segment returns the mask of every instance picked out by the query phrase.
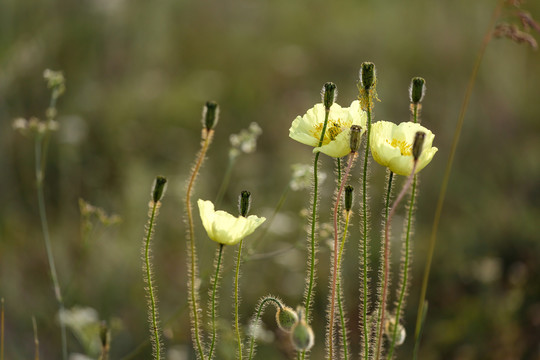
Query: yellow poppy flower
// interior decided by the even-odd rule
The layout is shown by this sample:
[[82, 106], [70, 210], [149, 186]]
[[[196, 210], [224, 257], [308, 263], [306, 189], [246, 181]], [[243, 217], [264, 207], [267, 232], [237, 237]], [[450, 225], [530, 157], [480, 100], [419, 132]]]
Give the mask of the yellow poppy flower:
[[204, 227], [210, 239], [224, 245], [234, 245], [247, 236], [254, 232], [256, 228], [260, 226], [267, 218], [251, 215], [247, 217], [236, 217], [224, 211], [219, 210], [215, 211], [213, 202], [199, 199], [198, 204], [201, 219]]
[[371, 128], [370, 141], [370, 146], [372, 155], [376, 162], [387, 167], [393, 172], [399, 175], [408, 176], [412, 172], [413, 162], [412, 148], [416, 132], [420, 131], [425, 133], [425, 140], [423, 145], [423, 149], [418, 161], [415, 173], [417, 173], [425, 167], [432, 159], [438, 149], [432, 146], [434, 135], [431, 131], [417, 123], [409, 122], [405, 122], [398, 125], [391, 122], [384, 121], [380, 121], [373, 124]]
[[304, 116], [298, 116], [293, 122], [289, 130], [289, 137], [301, 143], [315, 147], [313, 152], [321, 152], [329, 156], [337, 158], [345, 156], [350, 153], [350, 127], [353, 125], [359, 125], [362, 129], [361, 136], [365, 131], [366, 127], [367, 115], [360, 107], [360, 102], [357, 100], [351, 103], [350, 107], [343, 108], [335, 102], [330, 108], [329, 117], [322, 146], [318, 147], [325, 118], [325, 106], [321, 103], [316, 105], [312, 108], [308, 110]]

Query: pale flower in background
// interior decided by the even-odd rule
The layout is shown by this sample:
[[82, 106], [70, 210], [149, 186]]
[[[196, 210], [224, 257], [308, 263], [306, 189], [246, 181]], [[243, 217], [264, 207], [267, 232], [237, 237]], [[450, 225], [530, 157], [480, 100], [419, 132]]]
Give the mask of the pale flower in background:
[[[290, 181], [289, 185], [293, 191], [297, 191], [306, 189], [312, 187], [313, 175], [313, 166], [306, 164], [291, 164], [292, 172], [292, 177]], [[318, 171], [318, 179], [319, 183], [323, 183], [327, 176], [325, 172]]]
[[396, 174], [406, 176], [411, 175], [414, 159], [413, 161], [412, 149], [416, 133], [420, 131], [425, 133], [425, 139], [422, 151], [418, 161], [415, 173], [417, 173], [425, 167], [432, 159], [438, 149], [432, 146], [434, 135], [431, 131], [417, 123], [409, 122], [405, 122], [398, 125], [391, 122], [384, 121], [380, 121], [373, 124], [371, 128], [370, 145], [372, 155], [375, 161], [380, 164], [387, 167]]
[[219, 210], [215, 211], [213, 202], [199, 199], [198, 204], [201, 219], [204, 227], [210, 239], [224, 245], [235, 245], [247, 236], [254, 232], [267, 218], [252, 215], [245, 217], [236, 217], [224, 211]]
[[242, 152], [247, 154], [255, 152], [257, 143], [257, 138], [262, 134], [262, 130], [256, 122], [252, 122], [247, 130], [243, 128], [238, 134], [234, 134], [230, 135], [229, 139], [231, 144], [230, 155], [231, 157], [235, 157], [241, 154]]
[[293, 122], [289, 131], [289, 136], [293, 139], [304, 144], [315, 147], [314, 152], [321, 152], [329, 156], [337, 158], [345, 156], [351, 152], [350, 145], [350, 127], [353, 125], [359, 125], [362, 129], [361, 135], [365, 132], [367, 115], [360, 107], [360, 103], [356, 100], [351, 103], [349, 108], [343, 108], [335, 102], [330, 108], [329, 116], [326, 131], [322, 142], [322, 146], [318, 147], [325, 119], [325, 106], [321, 103], [316, 105], [312, 108], [308, 110], [304, 116], [298, 116]]

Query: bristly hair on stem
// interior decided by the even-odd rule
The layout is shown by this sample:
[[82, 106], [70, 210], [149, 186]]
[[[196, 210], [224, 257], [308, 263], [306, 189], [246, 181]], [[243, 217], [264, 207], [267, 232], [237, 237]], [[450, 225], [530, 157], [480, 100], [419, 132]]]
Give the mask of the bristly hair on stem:
[[208, 360], [212, 359], [214, 352], [215, 345], [217, 336], [216, 315], [217, 306], [218, 300], [218, 296], [219, 282], [221, 274], [221, 264], [223, 255], [224, 247], [223, 243], [219, 245], [215, 258], [214, 263], [215, 273], [212, 280], [212, 286], [210, 290], [209, 288], [211, 302], [209, 306], [210, 316], [211, 321], [210, 325], [212, 332], [210, 343], [210, 348], [208, 354]]
[[145, 289], [148, 302], [148, 314], [150, 325], [150, 337], [153, 347], [153, 357], [157, 360], [161, 359], [163, 346], [161, 342], [159, 326], [159, 312], [157, 306], [157, 293], [153, 281], [153, 275], [151, 261], [151, 252], [150, 243], [153, 237], [155, 229], [155, 222], [158, 215], [161, 202], [165, 189], [166, 181], [164, 177], [158, 176], [154, 182], [152, 193], [152, 199], [149, 204], [148, 223], [147, 221], [145, 240], [142, 247], [143, 269], [143, 278], [146, 285]]
[[211, 102], [207, 102], [203, 110], [203, 116], [202, 123], [203, 127], [201, 137], [201, 148], [197, 156], [188, 181], [186, 189], [185, 205], [187, 229], [187, 239], [188, 243], [187, 248], [188, 254], [187, 258], [188, 274], [188, 301], [190, 309], [190, 316], [192, 335], [192, 339], [197, 355], [197, 359], [204, 360], [205, 356], [204, 345], [201, 339], [201, 319], [198, 317], [201, 311], [199, 303], [198, 286], [197, 288], [198, 270], [193, 217], [191, 203], [191, 195], [196, 182], [196, 178], [203, 163], [208, 149], [213, 138], [214, 128], [218, 120], [219, 109], [216, 103]]
[[258, 328], [260, 325], [260, 318], [268, 303], [272, 302], [276, 308], [276, 310], [281, 310], [285, 307], [282, 302], [278, 297], [272, 295], [268, 295], [262, 298], [261, 298], [257, 306], [257, 310], [251, 322], [250, 331], [250, 347], [249, 351], [248, 360], [252, 360], [255, 354], [256, 346], [256, 340]]

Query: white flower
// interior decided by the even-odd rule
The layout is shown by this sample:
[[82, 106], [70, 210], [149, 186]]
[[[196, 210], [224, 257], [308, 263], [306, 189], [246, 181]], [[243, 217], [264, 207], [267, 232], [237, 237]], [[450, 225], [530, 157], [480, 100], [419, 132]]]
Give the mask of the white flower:
[[210, 239], [224, 245], [232, 245], [236, 244], [241, 240], [255, 231], [267, 218], [252, 215], [245, 217], [236, 217], [224, 211], [219, 210], [215, 211], [213, 202], [199, 199], [198, 204], [201, 219], [204, 227]]
[[322, 146], [318, 147], [325, 118], [325, 106], [321, 103], [316, 105], [312, 108], [308, 110], [304, 116], [298, 116], [293, 122], [289, 131], [289, 136], [293, 139], [304, 144], [315, 147], [313, 152], [321, 152], [329, 156], [338, 158], [345, 156], [350, 153], [350, 127], [353, 125], [359, 125], [363, 129], [361, 134], [365, 133], [367, 114], [360, 108], [360, 104], [357, 100], [352, 102], [349, 108], [343, 108], [336, 103], [331, 106], [327, 126], [324, 137], [322, 142]]
[[438, 149], [432, 146], [434, 135], [431, 131], [417, 123], [409, 122], [405, 122], [398, 125], [391, 122], [384, 121], [380, 121], [373, 124], [371, 128], [370, 141], [370, 146], [372, 155], [376, 162], [387, 167], [393, 172], [399, 175], [408, 176], [412, 172], [413, 162], [412, 148], [416, 132], [420, 131], [425, 133], [425, 138], [422, 151], [418, 161], [415, 173], [417, 173], [425, 167], [432, 159]]

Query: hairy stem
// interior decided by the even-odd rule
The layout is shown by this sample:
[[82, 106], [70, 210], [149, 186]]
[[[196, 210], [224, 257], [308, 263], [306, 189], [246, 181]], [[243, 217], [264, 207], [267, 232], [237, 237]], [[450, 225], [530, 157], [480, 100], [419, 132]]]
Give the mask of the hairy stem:
[[196, 344], [199, 360], [205, 360], [203, 346], [201, 340], [200, 328], [199, 309], [198, 292], [196, 287], [197, 269], [197, 261], [195, 241], [193, 217], [191, 205], [191, 194], [200, 168], [205, 158], [205, 156], [212, 139], [214, 131], [205, 129], [203, 133], [203, 139], [201, 149], [198, 155], [187, 187], [185, 203], [188, 222], [189, 259], [188, 264], [188, 271], [190, 275], [188, 280], [189, 296], [190, 300], [189, 303], [191, 310], [191, 317], [193, 332], [193, 340]]
[[150, 303], [151, 330], [152, 338], [154, 345], [154, 358], [158, 360], [161, 358], [161, 347], [158, 324], [158, 311], [156, 305], [155, 292], [153, 284], [151, 263], [150, 262], [150, 243], [154, 230], [155, 220], [160, 203], [159, 201], [156, 202], [152, 201], [145, 242], [145, 250], [144, 254], [145, 264], [145, 279], [147, 283], [147, 293]]
[[239, 278], [240, 268], [243, 240], [240, 240], [239, 244], [235, 274], [234, 297], [235, 326], [236, 335], [237, 339], [238, 353], [237, 359], [242, 360], [242, 340], [240, 327], [239, 322]]
[[406, 183], [396, 199], [389, 213], [387, 221], [385, 225], [384, 257], [383, 291], [382, 291], [380, 324], [378, 332], [378, 337], [379, 341], [377, 346], [375, 359], [378, 360], [380, 357], [383, 340], [382, 338], [384, 325], [386, 302], [388, 287], [389, 265], [389, 231], [392, 218], [399, 204], [410, 187], [414, 179], [417, 165], [417, 161], [415, 158], [411, 173], [408, 178]]
[[211, 313], [212, 333], [212, 337], [208, 357], [208, 359], [212, 359], [215, 344], [216, 336], [216, 302], [218, 285], [220, 273], [220, 268], [224, 246], [223, 244], [220, 244], [217, 256], [216, 265], [216, 269], [213, 283], [213, 287], [211, 301]]
[[258, 307], [256, 314], [252, 332], [251, 336], [250, 345], [249, 355], [248, 360], [252, 360], [254, 353], [255, 342], [256, 332], [256, 328], [258, 326], [262, 312], [266, 306], [267, 302], [272, 302], [281, 310], [283, 307], [280, 301], [276, 297], [267, 296], [261, 301]]
[[334, 231], [334, 251], [332, 280], [331, 299], [329, 313], [329, 326], [328, 341], [329, 347], [328, 356], [329, 360], [333, 358], [333, 348], [334, 336], [333, 336], [335, 308], [336, 288], [339, 269], [338, 266], [338, 250], [339, 246], [338, 241], [338, 213], [339, 205], [341, 202], [341, 196], [344, 186], [346, 183], [350, 171], [357, 154], [356, 152], [352, 152], [349, 156], [349, 161], [338, 191], [333, 213]]
[[[342, 303], [341, 282], [341, 273], [338, 279], [337, 283], [338, 301], [338, 305], [340, 317], [340, 322], [342, 330], [343, 354], [344, 360], [348, 360], [348, 342], [346, 324], [345, 320], [346, 318]], [[345, 221], [344, 231], [340, 247], [338, 259], [338, 269], [341, 269], [341, 264], [343, 252], [348, 230], [349, 222], [351, 213], [349, 210], [346, 214]]]

